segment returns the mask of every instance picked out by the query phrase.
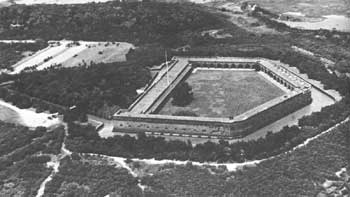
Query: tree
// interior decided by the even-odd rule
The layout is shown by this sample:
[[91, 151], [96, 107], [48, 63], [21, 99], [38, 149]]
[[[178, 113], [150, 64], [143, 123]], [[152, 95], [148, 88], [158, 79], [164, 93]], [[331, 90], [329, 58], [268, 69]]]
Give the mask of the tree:
[[337, 70], [342, 73], [350, 72], [350, 62], [349, 62], [345, 60], [342, 60], [338, 61], [335, 65], [336, 70]]
[[174, 89], [173, 96], [172, 104], [174, 105], [181, 106], [185, 106], [189, 104], [190, 104], [193, 99], [193, 95], [192, 88], [187, 82], [182, 82]]
[[81, 100], [81, 101], [77, 103], [76, 108], [77, 113], [79, 118], [78, 118], [81, 122], [85, 122], [87, 121], [87, 117], [88, 109], [89, 105], [87, 100]]
[[261, 70], [261, 69], [259, 64], [254, 64], [253, 67], [257, 73], [258, 72]]

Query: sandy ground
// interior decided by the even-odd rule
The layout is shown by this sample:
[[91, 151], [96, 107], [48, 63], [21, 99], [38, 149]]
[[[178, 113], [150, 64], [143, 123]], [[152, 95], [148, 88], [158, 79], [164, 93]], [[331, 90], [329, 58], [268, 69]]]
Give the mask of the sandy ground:
[[306, 21], [300, 22], [288, 21], [278, 20], [276, 21], [284, 23], [291, 27], [296, 28], [311, 30], [327, 29], [330, 30], [336, 29], [337, 31], [346, 32], [350, 32], [350, 18], [340, 15], [325, 15], [324, 18], [319, 21], [314, 22], [310, 22]]
[[213, 1], [213, 2], [206, 4], [210, 7], [214, 7], [218, 9], [219, 10], [223, 9], [226, 10], [225, 12], [219, 11], [221, 13], [228, 16], [229, 17], [229, 21], [238, 26], [241, 28], [245, 29], [247, 31], [252, 32], [258, 34], [282, 34], [274, 29], [270, 28], [269, 28], [264, 24], [260, 22], [259, 21], [259, 20], [253, 17], [249, 16], [245, 13], [242, 13], [242, 11], [240, 8], [241, 2], [237, 1], [238, 2], [217, 1]]
[[[49, 117], [52, 117], [52, 114], [42, 113], [37, 113], [31, 110], [27, 109], [20, 109], [17, 107], [13, 105], [2, 100], [0, 100], [0, 105], [4, 108], [0, 108], [0, 113], [2, 114], [15, 113], [17, 114], [11, 117], [19, 119], [15, 121], [25, 126], [33, 128], [38, 126], [49, 127], [59, 124], [60, 124], [61, 121], [57, 118], [53, 118], [49, 119]], [[10, 110], [10, 112], [7, 111]]]
[[327, 179], [323, 182], [322, 186], [324, 189], [325, 190], [320, 193], [322, 194], [317, 196], [331, 196], [329, 195], [338, 196], [342, 196], [347, 192], [350, 190], [348, 186], [346, 185], [349, 185], [349, 176], [350, 176], [347, 171], [347, 168], [344, 167], [335, 173], [335, 174], [337, 178], [334, 180]]
[[[313, 17], [320, 17], [326, 15], [334, 15], [332, 14], [343, 15], [350, 14], [350, 8], [349, 10], [350, 3], [346, 0], [288, 0], [252, 0], [248, 2], [256, 3], [262, 7], [275, 12], [280, 13], [284, 13], [288, 12], [305, 14], [306, 16]], [[239, 4], [247, 0], [232, 0], [229, 2], [237, 3]]]

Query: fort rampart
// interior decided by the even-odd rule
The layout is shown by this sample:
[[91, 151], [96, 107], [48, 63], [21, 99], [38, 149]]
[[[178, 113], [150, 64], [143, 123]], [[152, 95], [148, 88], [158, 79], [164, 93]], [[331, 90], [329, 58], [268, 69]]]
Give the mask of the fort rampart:
[[[164, 75], [154, 84], [147, 89], [132, 106], [129, 111], [115, 114], [113, 120], [116, 131], [133, 133], [142, 132], [165, 135], [176, 135], [198, 137], [229, 138], [238, 138], [243, 137], [270, 123], [271, 123], [313, 102], [311, 98], [310, 84], [302, 80], [282, 67], [278, 67], [267, 60], [263, 59], [229, 58], [180, 58], [178, 56], [169, 69], [169, 73], [173, 71], [172, 78], [169, 85], [169, 79]], [[222, 68], [229, 68], [254, 69], [260, 72], [264, 72], [271, 78], [289, 90], [286, 94], [269, 101], [235, 117], [212, 118], [208, 117], [191, 117], [154, 114], [171, 93], [172, 89], [192, 71], [195, 67]], [[164, 84], [166, 79], [168, 84]]]

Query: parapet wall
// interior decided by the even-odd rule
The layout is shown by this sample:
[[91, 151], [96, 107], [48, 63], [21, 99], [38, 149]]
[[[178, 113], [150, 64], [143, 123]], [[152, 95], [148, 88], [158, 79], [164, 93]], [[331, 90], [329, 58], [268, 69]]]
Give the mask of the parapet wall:
[[177, 134], [175, 135], [194, 136], [212, 136], [224, 138], [238, 138], [243, 137], [266, 125], [275, 121], [290, 113], [291, 113], [311, 103], [311, 93], [309, 89], [307, 91], [299, 93], [279, 103], [244, 120], [231, 120], [224, 118], [211, 118], [189, 117], [164, 116], [162, 115], [146, 115], [142, 114], [133, 116], [116, 116], [113, 121], [115, 126], [116, 131], [133, 133], [142, 132], [147, 132], [170, 135]]
[[244, 121], [240, 122], [242, 124], [233, 125], [231, 132], [231, 136], [235, 136], [236, 133], [239, 133], [241, 137], [242, 137], [254, 132], [254, 131], [282, 118], [287, 115], [296, 111], [308, 105], [312, 102], [311, 93], [310, 89], [305, 91], [298, 94], [287, 99], [269, 108], [250, 117]]

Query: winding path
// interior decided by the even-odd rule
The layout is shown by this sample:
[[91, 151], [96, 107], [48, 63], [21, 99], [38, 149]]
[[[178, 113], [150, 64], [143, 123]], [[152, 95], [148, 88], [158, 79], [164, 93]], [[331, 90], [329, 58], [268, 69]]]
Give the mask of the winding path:
[[36, 197], [40, 197], [44, 195], [45, 187], [46, 189], [46, 184], [52, 180], [53, 176], [59, 172], [60, 161], [65, 157], [70, 155], [73, 153], [67, 149], [66, 149], [65, 145], [65, 141], [68, 134], [68, 126], [64, 122], [65, 136], [61, 146], [61, 153], [58, 155], [51, 155], [51, 159], [48, 163], [47, 161], [47, 167], [52, 168], [53, 168], [52, 172], [51, 173], [41, 184], [37, 193]]
[[[244, 167], [245, 166], [254, 166], [264, 161], [276, 158], [282, 155], [291, 153], [296, 150], [302, 148], [306, 146], [311, 142], [324, 135], [332, 131], [341, 125], [349, 121], [350, 119], [349, 117], [344, 120], [323, 132], [313, 137], [306, 139], [303, 143], [298, 145], [291, 150], [285, 152], [278, 155], [269, 157], [264, 159], [258, 160], [249, 161], [241, 163], [228, 163], [206, 162], [201, 162], [187, 161], [171, 160], [163, 159], [165, 160], [145, 159], [133, 158], [130, 160], [144, 162], [147, 164], [152, 165], [171, 163], [178, 165], [184, 165], [189, 162], [191, 162], [193, 166], [194, 165], [199, 166], [208, 166], [206, 165], [217, 167], [222, 166], [226, 166], [226, 167], [228, 171], [235, 171], [240, 169]], [[102, 157], [109, 158], [117, 162], [122, 166], [128, 165], [124, 162], [127, 158], [120, 157], [116, 157], [105, 155], [98, 154], [88, 153], [88, 155], [100, 156]], [[131, 169], [127, 166], [126, 168], [130, 171], [133, 176], [134, 174]]]
[[[260, 163], [264, 161], [276, 158], [284, 154], [288, 154], [296, 150], [304, 147], [321, 136], [326, 134], [332, 131], [341, 125], [349, 121], [350, 119], [349, 117], [344, 120], [330, 128], [315, 136], [307, 139], [301, 144], [295, 147], [291, 150], [278, 155], [269, 157], [261, 160], [257, 160], [249, 161], [241, 163], [228, 163], [206, 162], [183, 161], [173, 160], [166, 160], [145, 159], [133, 158], [132, 161], [138, 161], [143, 162], [147, 164], [152, 165], [171, 163], [178, 165], [184, 165], [189, 162], [196, 166], [212, 166], [217, 167], [222, 166], [226, 166], [228, 171], [235, 171], [241, 169], [245, 166], [255, 166]], [[36, 196], [40, 197], [44, 195], [45, 188], [47, 183], [51, 181], [54, 175], [59, 172], [60, 161], [66, 156], [72, 155], [72, 152], [66, 148], [65, 144], [66, 138], [68, 135], [68, 128], [67, 124], [63, 123], [65, 131], [65, 137], [62, 143], [61, 149], [61, 153], [58, 155], [51, 155], [51, 160], [47, 163], [47, 167], [53, 168], [51, 173], [41, 184]], [[115, 157], [104, 155], [99, 154], [87, 153], [89, 155], [99, 156], [111, 159], [117, 163], [122, 167], [128, 170], [132, 176], [137, 177], [137, 174], [129, 167], [125, 161], [128, 158], [120, 157]], [[139, 183], [138, 186], [142, 189], [146, 188]]]

